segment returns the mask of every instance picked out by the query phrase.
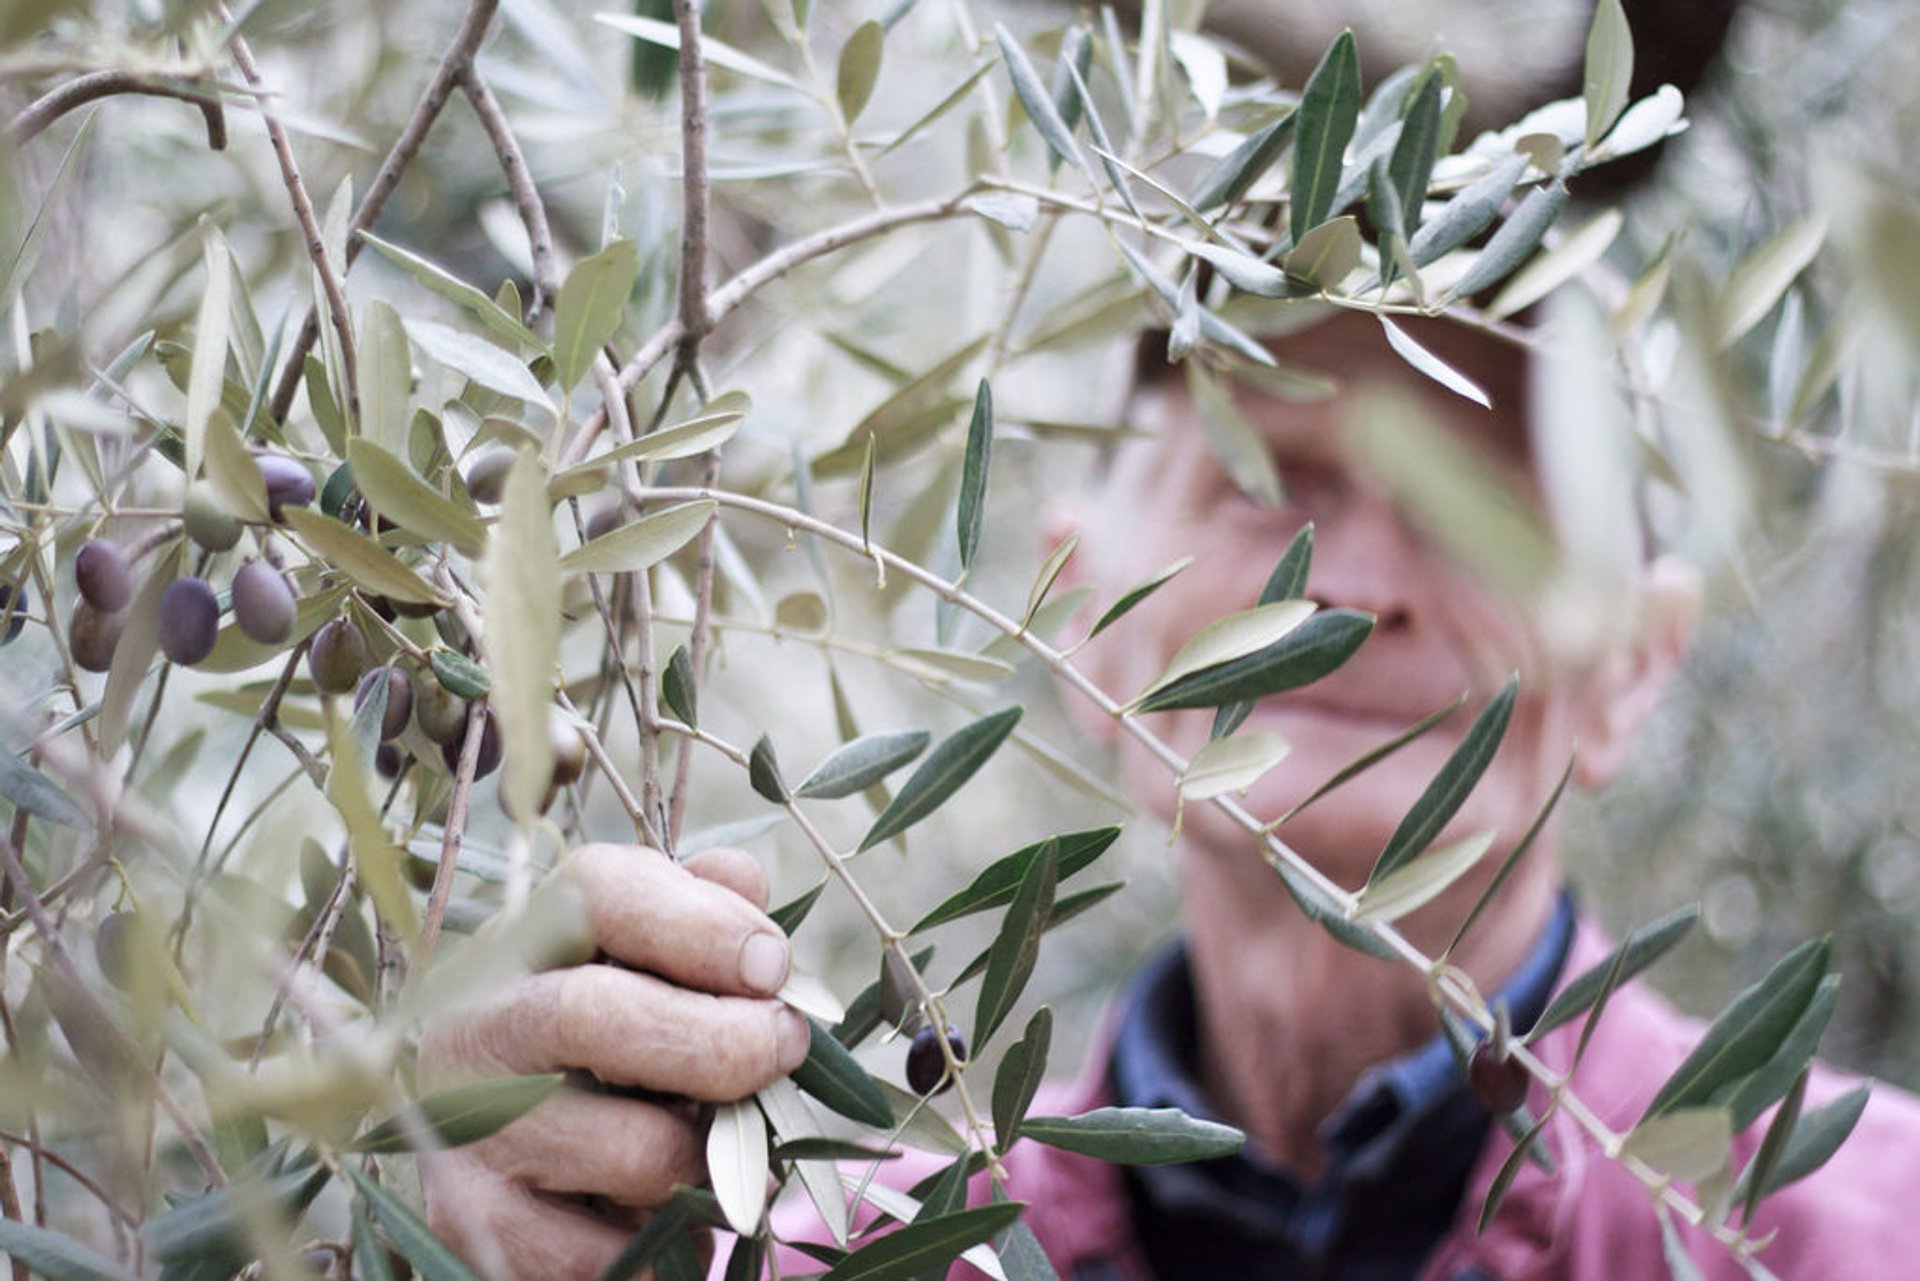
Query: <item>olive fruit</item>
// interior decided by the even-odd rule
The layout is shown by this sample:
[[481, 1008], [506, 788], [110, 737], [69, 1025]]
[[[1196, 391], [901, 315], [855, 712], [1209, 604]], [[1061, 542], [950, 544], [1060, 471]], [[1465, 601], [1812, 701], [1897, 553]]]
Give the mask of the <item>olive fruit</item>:
[[202, 579], [190, 576], [174, 580], [163, 593], [159, 605], [158, 636], [161, 649], [172, 662], [189, 667], [203, 660], [212, 652], [217, 639], [220, 609], [213, 589]]
[[[924, 1095], [944, 1091], [952, 1086], [952, 1079], [947, 1070], [947, 1062], [939, 1043], [939, 1033], [930, 1025], [921, 1028], [914, 1036], [907, 1056], [906, 1077], [909, 1088], [917, 1094]], [[955, 1059], [964, 1061], [966, 1057], [965, 1041], [958, 1029], [950, 1023], [945, 1026], [946, 1043]]]
[[378, 747], [375, 756], [375, 767], [380, 776], [388, 780], [397, 779], [404, 761], [400, 749], [390, 742], [381, 742]]
[[228, 551], [237, 544], [241, 535], [240, 523], [208, 485], [197, 483], [188, 487], [183, 506], [183, 518], [186, 531], [195, 543], [205, 550], [216, 553]]
[[129, 560], [124, 550], [114, 543], [100, 538], [84, 543], [76, 555], [74, 565], [75, 582], [80, 595], [86, 602], [102, 612], [111, 613], [121, 610], [131, 601], [134, 591]]
[[231, 582], [231, 602], [234, 619], [242, 632], [260, 645], [273, 645], [285, 641], [292, 633], [296, 619], [296, 603], [292, 590], [283, 575], [268, 562], [251, 559], [236, 571]]
[[404, 670], [391, 668], [369, 670], [359, 681], [354, 700], [356, 711], [370, 698], [383, 669], [387, 675], [387, 694], [380, 732], [380, 741], [387, 742], [395, 738], [404, 730], [412, 710], [412, 681]]
[[139, 967], [139, 943], [136, 933], [143, 925], [135, 911], [117, 911], [108, 914], [98, 924], [94, 938], [95, 957], [102, 974], [114, 986], [124, 991], [133, 991]]
[[335, 618], [324, 625], [315, 633], [308, 655], [309, 672], [316, 687], [324, 693], [341, 694], [353, 690], [373, 660], [370, 648], [359, 628], [347, 619]]
[[469, 466], [465, 475], [468, 492], [475, 502], [491, 505], [498, 504], [503, 496], [505, 481], [515, 459], [514, 451], [502, 447], [488, 450], [477, 457]]
[[86, 671], [103, 673], [108, 671], [125, 622], [125, 612], [104, 613], [83, 600], [76, 602], [68, 627], [68, 643], [71, 656], [76, 665]]
[[577, 782], [584, 772], [587, 752], [585, 739], [578, 728], [556, 709], [551, 709], [549, 715], [549, 729], [553, 760], [550, 790], [556, 790]]
[[270, 516], [280, 522], [285, 506], [307, 506], [313, 502], [316, 491], [314, 480], [307, 468], [296, 460], [282, 455], [265, 453], [255, 456], [265, 484]]
[[445, 688], [437, 678], [420, 680], [413, 699], [415, 721], [427, 739], [440, 744], [459, 744], [464, 733], [467, 716], [467, 702]]
[[30, 598], [24, 586], [19, 587], [16, 593], [16, 584], [0, 581], [0, 644], [6, 644], [17, 638], [24, 626]]
[[[491, 774], [500, 765], [502, 749], [497, 725], [491, 711], [482, 712], [482, 726], [480, 744], [473, 778], [477, 780]], [[442, 755], [449, 772], [457, 772], [464, 739], [464, 730], [462, 736], [442, 745]]]
[[1482, 1041], [1474, 1050], [1469, 1058], [1467, 1074], [1469, 1087], [1476, 1100], [1489, 1111], [1497, 1115], [1510, 1114], [1522, 1106], [1528, 1093], [1531, 1078], [1519, 1061], [1511, 1056], [1496, 1057], [1491, 1041]]

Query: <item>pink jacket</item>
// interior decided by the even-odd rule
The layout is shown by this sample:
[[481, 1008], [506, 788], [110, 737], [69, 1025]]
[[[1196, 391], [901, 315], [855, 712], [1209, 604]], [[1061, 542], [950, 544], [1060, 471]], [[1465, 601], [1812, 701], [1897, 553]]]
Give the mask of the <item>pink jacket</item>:
[[[1497, 1128], [1489, 1135], [1455, 1225], [1422, 1272], [1422, 1281], [1451, 1281], [1480, 1272], [1503, 1281], [1650, 1281], [1669, 1276], [1650, 1195], [1620, 1164], [1607, 1160], [1565, 1114], [1556, 1114], [1544, 1133], [1558, 1170], [1551, 1176], [1530, 1162], [1523, 1166], [1484, 1236], [1476, 1231], [1479, 1209], [1513, 1142]], [[1853, 1134], [1826, 1167], [1763, 1201], [1753, 1236], [1778, 1235], [1756, 1258], [1783, 1281], [1913, 1281], [1920, 1276], [1920, 1216], [1901, 1207], [1920, 1185], [1920, 1099], [1879, 1084]], [[1027, 1219], [1063, 1279], [1080, 1263], [1103, 1257], [1125, 1278], [1148, 1278], [1131, 1222], [1121, 1170], [1101, 1162], [1023, 1141], [1006, 1158], [1012, 1193], [1031, 1204]], [[1635, 983], [1614, 994], [1573, 1080], [1574, 1093], [1617, 1131], [1627, 1130], [1704, 1030]], [[1033, 1113], [1070, 1115], [1107, 1104], [1103, 1051], [1078, 1083], [1039, 1098]], [[1685, 1227], [1682, 1236], [1706, 1281], [1747, 1281], [1747, 1270], [1704, 1233]], [[1583, 921], [1564, 969], [1569, 980], [1604, 958], [1609, 945]], [[1571, 1063], [1581, 1026], [1578, 1020], [1544, 1037], [1533, 1049], [1559, 1072]], [[1805, 1106], [1810, 1109], [1852, 1086], [1850, 1078], [1821, 1069], [1810, 1082]], [[1736, 1172], [1759, 1145], [1770, 1113], [1736, 1141]], [[1538, 1116], [1545, 1094], [1537, 1089], [1530, 1105]]]
[[[1480, 1207], [1513, 1142], [1497, 1127], [1490, 1133], [1454, 1226], [1421, 1273], [1421, 1281], [1451, 1281], [1488, 1276], [1501, 1281], [1661, 1281], [1669, 1275], [1650, 1195], [1619, 1163], [1607, 1160], [1565, 1114], [1556, 1114], [1544, 1134], [1558, 1168], [1553, 1176], [1525, 1163], [1484, 1235], [1475, 1231]], [[1775, 1238], [1756, 1257], [1781, 1281], [1911, 1281], [1920, 1278], [1920, 1216], [1901, 1207], [1920, 1185], [1920, 1099], [1879, 1084], [1853, 1134], [1824, 1168], [1763, 1201], [1753, 1236]], [[1127, 1281], [1151, 1281], [1134, 1230], [1121, 1168], [1030, 1142], [1019, 1142], [1005, 1159], [1012, 1196], [1030, 1203], [1027, 1220], [1063, 1281], [1072, 1281], [1076, 1268], [1100, 1259]], [[1626, 1131], [1704, 1032], [1643, 986], [1631, 983], [1613, 996], [1573, 1080], [1574, 1093], [1619, 1133]], [[1041, 1091], [1033, 1115], [1073, 1115], [1109, 1103], [1105, 1045], [1092, 1054], [1078, 1082]], [[1705, 1281], [1749, 1281], [1746, 1269], [1706, 1233], [1682, 1226], [1683, 1237]], [[1589, 923], [1580, 923], [1563, 974], [1569, 980], [1605, 958], [1610, 946]], [[1547, 1065], [1563, 1073], [1571, 1062], [1582, 1024], [1576, 1019], [1532, 1047]], [[1853, 1080], [1822, 1068], [1810, 1081], [1805, 1107], [1810, 1109], [1851, 1087]], [[886, 1181], [904, 1186], [937, 1166], [910, 1158], [888, 1164]], [[1772, 1112], [1736, 1140], [1735, 1171], [1752, 1157]], [[971, 1203], [984, 1205], [989, 1193], [982, 1179], [972, 1190]], [[795, 1254], [789, 1261], [802, 1272], [818, 1266]], [[1538, 1116], [1545, 1094], [1537, 1088], [1529, 1104]], [[783, 1234], [800, 1226], [788, 1215], [777, 1226]], [[954, 1275], [981, 1276], [962, 1264]]]

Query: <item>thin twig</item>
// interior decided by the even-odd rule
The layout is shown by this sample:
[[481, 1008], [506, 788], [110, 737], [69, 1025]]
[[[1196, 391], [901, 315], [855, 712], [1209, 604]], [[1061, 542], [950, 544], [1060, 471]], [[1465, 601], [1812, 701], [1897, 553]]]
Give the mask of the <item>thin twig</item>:
[[[359, 233], [370, 230], [398, 184], [403, 171], [416, 156], [454, 90], [462, 69], [472, 61], [490, 26], [500, 0], [471, 0], [455, 37], [361, 201], [350, 224], [342, 271], [350, 268], [364, 246]], [[284, 422], [303, 374], [305, 359], [318, 337], [318, 314], [310, 308], [294, 341], [269, 405], [274, 420]]]
[[[4, 1139], [0, 1139], [0, 1217], [16, 1223], [25, 1223], [24, 1212], [14, 1180], [11, 1155], [7, 1149]], [[11, 1268], [12, 1281], [31, 1281], [30, 1274], [25, 1262], [15, 1256]]]
[[[287, 132], [275, 114], [267, 107], [263, 97], [259, 107], [309, 257], [318, 276], [338, 338], [349, 414], [356, 423], [359, 418], [357, 362], [351, 318], [338, 272], [327, 258], [324, 235], [293, 153]], [[264, 84], [245, 39], [235, 36], [229, 48], [240, 73], [257, 92]], [[220, 12], [223, 20], [229, 20], [223, 6]]]
[[421, 932], [420, 953], [423, 958], [430, 955], [441, 929], [450, 896], [453, 878], [464, 837], [471, 791], [484, 734], [486, 707], [480, 699], [468, 706], [468, 722], [456, 768], [446, 821], [443, 828], [441, 853], [430, 892]]
[[678, 299], [678, 316], [683, 359], [688, 359], [712, 327], [706, 287], [710, 185], [707, 158], [707, 88], [699, 6], [696, 0], [674, 0], [673, 6], [679, 34], [679, 80], [681, 91], [682, 168], [683, 201]]
[[459, 72], [459, 82], [491, 142], [529, 238], [533, 270], [533, 293], [528, 305], [528, 319], [543, 328], [557, 298], [558, 286], [555, 250], [546, 210], [534, 183], [524, 155], [501, 106], [475, 64], [470, 61]]
[[121, 70], [104, 70], [81, 75], [58, 86], [32, 103], [9, 123], [5, 133], [14, 147], [24, 145], [63, 115], [79, 107], [110, 96], [133, 95], [171, 98], [198, 104], [207, 117], [209, 147], [221, 151], [226, 142], [220, 95], [161, 79], [152, 79]]
[[[797, 240], [767, 255], [712, 291], [707, 300], [709, 323], [717, 324], [762, 288], [807, 262], [912, 223], [938, 220], [964, 214], [963, 203], [975, 188], [971, 185], [948, 197], [883, 210]], [[677, 318], [654, 333], [621, 368], [616, 379], [622, 392], [629, 392], [665, 357], [677, 349], [685, 332]], [[581, 462], [608, 424], [604, 407], [595, 411], [569, 443], [559, 463], [563, 466]]]
[[[0, 1129], [0, 1144], [12, 1144], [26, 1148], [72, 1179], [101, 1203], [120, 1224], [129, 1229], [138, 1229], [138, 1220], [126, 1210], [102, 1187], [83, 1171], [58, 1153], [34, 1141], [31, 1135], [23, 1135]], [[0, 1192], [4, 1192], [4, 1186], [0, 1186]]]

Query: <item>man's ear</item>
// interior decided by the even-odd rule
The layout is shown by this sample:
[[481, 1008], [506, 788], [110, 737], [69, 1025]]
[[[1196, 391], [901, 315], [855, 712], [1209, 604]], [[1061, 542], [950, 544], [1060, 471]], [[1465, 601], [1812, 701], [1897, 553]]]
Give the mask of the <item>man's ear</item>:
[[1661, 556], [1648, 565], [1640, 585], [1637, 626], [1631, 642], [1609, 655], [1592, 675], [1576, 710], [1579, 748], [1574, 780], [1585, 789], [1603, 786], [1618, 774], [1636, 737], [1665, 692], [1670, 679], [1691, 648], [1697, 627], [1701, 590], [1698, 570], [1675, 556]]

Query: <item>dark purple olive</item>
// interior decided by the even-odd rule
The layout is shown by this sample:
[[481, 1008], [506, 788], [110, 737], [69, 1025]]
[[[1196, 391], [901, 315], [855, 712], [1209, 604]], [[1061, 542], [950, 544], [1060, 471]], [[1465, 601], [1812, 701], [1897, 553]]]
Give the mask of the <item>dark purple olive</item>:
[[424, 735], [433, 742], [441, 744], [458, 744], [464, 733], [467, 716], [467, 702], [449, 691], [436, 679], [422, 679], [415, 690], [413, 699], [415, 720]]
[[176, 580], [167, 587], [160, 600], [157, 630], [161, 649], [173, 663], [189, 667], [203, 660], [212, 652], [218, 636], [219, 610], [214, 590], [203, 580], [196, 577], [185, 577]]
[[323, 625], [314, 636], [308, 655], [309, 673], [316, 687], [324, 693], [343, 694], [353, 690], [373, 661], [371, 651], [359, 627], [345, 619], [336, 618]]
[[478, 503], [497, 505], [503, 496], [505, 481], [515, 459], [515, 452], [503, 447], [490, 449], [479, 455], [468, 467], [465, 477], [469, 495]]
[[9, 643], [17, 638], [24, 626], [30, 602], [30, 595], [24, 586], [20, 587], [16, 596], [16, 584], [0, 581], [0, 644]]
[[238, 543], [241, 533], [241, 524], [206, 483], [194, 483], [188, 487], [183, 506], [184, 524], [189, 537], [204, 550], [216, 553], [228, 551]]
[[296, 602], [291, 588], [282, 574], [266, 561], [250, 560], [236, 571], [231, 582], [230, 598], [234, 618], [241, 631], [255, 642], [264, 645], [276, 645], [286, 640], [292, 633], [296, 619]]
[[126, 617], [125, 612], [103, 613], [83, 600], [75, 604], [68, 628], [68, 644], [72, 659], [83, 670], [100, 673], [108, 672]]
[[74, 565], [75, 582], [81, 596], [88, 604], [105, 613], [113, 613], [125, 608], [132, 598], [134, 590], [129, 559], [123, 549], [110, 541], [95, 539], [83, 544], [76, 555]]
[[384, 743], [395, 738], [404, 730], [412, 710], [412, 682], [407, 673], [397, 668], [368, 670], [359, 682], [354, 701], [356, 711], [370, 698], [383, 670], [387, 673], [387, 696], [381, 725], [380, 740]]
[[400, 617], [409, 618], [429, 618], [440, 612], [441, 606], [428, 602], [413, 602], [397, 600], [388, 600], [389, 607]]
[[390, 742], [382, 742], [377, 748], [375, 758], [375, 767], [381, 777], [392, 780], [398, 777], [404, 760], [403, 755], [399, 748]]
[[1523, 1105], [1532, 1079], [1518, 1060], [1510, 1057], [1496, 1058], [1490, 1041], [1482, 1041], [1474, 1050], [1469, 1060], [1467, 1073], [1470, 1090], [1477, 1101], [1490, 1112], [1500, 1116], [1513, 1112]]
[[367, 603], [374, 613], [384, 621], [390, 623], [395, 622], [398, 616], [393, 602], [383, 595], [369, 595], [365, 597]]
[[[907, 1056], [906, 1076], [909, 1087], [916, 1094], [925, 1095], [944, 1091], [952, 1086], [952, 1078], [947, 1071], [947, 1060], [941, 1049], [937, 1031], [931, 1026], [924, 1026], [915, 1034]], [[959, 1030], [953, 1024], [947, 1024], [945, 1030], [946, 1042], [955, 1060], [964, 1061], [966, 1057], [966, 1044]]]
[[[502, 749], [496, 722], [490, 711], [483, 712], [481, 737], [474, 775], [476, 781], [492, 773], [500, 764]], [[464, 737], [464, 729], [462, 736], [442, 745], [442, 755], [449, 771], [457, 773]]]
[[284, 506], [308, 506], [313, 502], [316, 492], [315, 482], [307, 468], [296, 460], [279, 454], [263, 453], [255, 457], [265, 483], [270, 515], [276, 521], [281, 520]]

